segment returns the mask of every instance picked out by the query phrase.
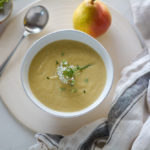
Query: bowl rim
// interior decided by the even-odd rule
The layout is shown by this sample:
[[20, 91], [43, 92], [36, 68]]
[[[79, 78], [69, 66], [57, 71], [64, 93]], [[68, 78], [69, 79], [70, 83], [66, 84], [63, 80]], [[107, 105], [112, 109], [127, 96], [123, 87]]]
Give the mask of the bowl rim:
[[[81, 116], [88, 113], [89, 112], [93, 110], [97, 107], [102, 103], [109, 93], [111, 88], [112, 88], [112, 84], [114, 79], [114, 69], [112, 60], [109, 54], [106, 49], [102, 46], [102, 44], [95, 39], [89, 35], [81, 31], [76, 30], [72, 29], [65, 29], [61, 30], [58, 30], [54, 32], [49, 33], [35, 41], [27, 50], [23, 59], [22, 62], [20, 72], [21, 70], [21, 82], [24, 90], [27, 96], [31, 101], [33, 103], [41, 109], [46, 112], [54, 116], [62, 118], [72, 118]], [[31, 89], [30, 90], [33, 95], [34, 97], [34, 99], [32, 98], [31, 97], [28, 90], [29, 90], [26, 86], [25, 84], [24, 77], [24, 66], [26, 62], [25, 62], [28, 57], [29, 52], [34, 50], [31, 49], [34, 49], [34, 46], [44, 39], [49, 36], [53, 36], [54, 34], [58, 34], [62, 32], [71, 32], [76, 34], [80, 34], [80, 35], [88, 37], [89, 39], [94, 41], [96, 44], [100, 46], [100, 49], [102, 49], [106, 55], [109, 61], [111, 70], [111, 78], [109, 82], [109, 87], [108, 87], [106, 92], [103, 94], [105, 87], [106, 89], [106, 84], [105, 82], [105, 86], [103, 90], [100, 94], [99, 96], [92, 104], [85, 108], [81, 110], [73, 112], [65, 112], [57, 111], [48, 107], [42, 103], [34, 95]], [[30, 65], [34, 57], [41, 49], [40, 50], [36, 52], [36, 53], [32, 58], [30, 62]], [[102, 94], [104, 95], [102, 99], [101, 97], [101, 102], [99, 99]], [[48, 42], [50, 43], [45, 44], [45, 46], [51, 43], [53, 42]], [[82, 43], [86, 44], [82, 40], [81, 43]], [[101, 54], [99, 54], [94, 50], [99, 56]], [[104, 62], [105, 66], [105, 67], [107, 70], [106, 66], [105, 62]], [[103, 59], [101, 55], [102, 60], [104, 61], [104, 59]], [[91, 46], [87, 44], [88, 46], [92, 47]], [[57, 41], [59, 40], [54, 40]], [[76, 41], [78, 40], [73, 40]], [[107, 78], [106, 81], [108, 80]], [[67, 40], [69, 40], [68, 38]], [[70, 40], [72, 40], [71, 38]], [[93, 47], [92, 49], [94, 49]]]

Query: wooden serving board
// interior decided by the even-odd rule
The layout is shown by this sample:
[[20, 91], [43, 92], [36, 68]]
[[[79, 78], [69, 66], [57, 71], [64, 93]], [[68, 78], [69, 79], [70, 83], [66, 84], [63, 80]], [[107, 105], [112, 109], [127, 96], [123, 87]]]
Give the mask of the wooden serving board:
[[0, 95], [2, 99], [12, 114], [24, 125], [30, 129], [36, 132], [47, 132], [61, 134], [69, 134], [73, 132], [82, 126], [97, 119], [102, 117], [106, 117], [108, 112], [111, 105], [115, 87], [118, 80], [119, 80], [122, 68], [127, 65], [133, 60], [136, 55], [142, 51], [140, 44], [132, 28], [125, 18], [120, 15], [119, 13], [109, 6], [108, 6], [110, 11], [112, 15], [112, 24], [107, 33], [97, 39], [108, 51], [112, 59], [114, 66], [114, 81], [113, 86], [108, 96], [99, 107], [98, 107], [93, 111], [83, 116], [71, 119], [64, 119], [55, 117], [43, 111], [36, 106], [29, 100], [24, 91], [20, 79], [20, 69], [23, 58], [29, 47], [38, 39], [46, 34], [50, 33], [57, 30], [66, 29], [72, 29], [72, 16], [73, 12], [78, 5], [83, 0], [40, 0], [26, 8], [10, 21], [10, 22], [0, 37], [0, 64], [2, 63], [16, 44], [18, 40], [22, 35], [24, 30], [23, 25], [23, 20], [24, 16], [28, 9], [32, 5], [43, 5], [49, 10], [50, 18], [49, 22], [45, 29], [39, 34], [30, 36], [23, 41], [9, 63], [5, 70], [3, 75], [0, 79]]

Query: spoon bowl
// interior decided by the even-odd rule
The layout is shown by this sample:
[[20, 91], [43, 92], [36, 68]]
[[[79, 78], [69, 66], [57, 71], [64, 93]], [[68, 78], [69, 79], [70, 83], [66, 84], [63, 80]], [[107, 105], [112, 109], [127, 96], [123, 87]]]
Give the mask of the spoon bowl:
[[45, 7], [41, 6], [35, 6], [31, 8], [30, 8], [26, 15], [25, 14], [24, 23], [25, 30], [29, 32], [30, 33], [39, 33], [46, 25], [48, 21], [49, 17], [49, 15]]

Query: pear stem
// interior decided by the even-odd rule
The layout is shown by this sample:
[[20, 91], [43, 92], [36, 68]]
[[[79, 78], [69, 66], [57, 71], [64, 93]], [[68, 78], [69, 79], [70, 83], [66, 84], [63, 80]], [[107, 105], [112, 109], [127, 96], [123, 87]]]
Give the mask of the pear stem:
[[95, 0], [91, 0], [91, 4], [93, 5]]

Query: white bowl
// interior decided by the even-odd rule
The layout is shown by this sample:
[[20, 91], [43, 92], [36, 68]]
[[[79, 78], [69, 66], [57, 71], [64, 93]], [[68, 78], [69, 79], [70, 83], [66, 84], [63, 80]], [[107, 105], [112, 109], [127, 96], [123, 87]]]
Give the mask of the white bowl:
[[[37, 41], [30, 47], [23, 60], [23, 62], [21, 68], [21, 79], [23, 87], [25, 91], [25, 92], [32, 102], [33, 102], [40, 108], [49, 113], [58, 117], [69, 118], [76, 117], [87, 113], [92, 110], [100, 104], [105, 98], [109, 92], [112, 84], [113, 78], [113, 65], [110, 57], [108, 53], [102, 45], [96, 40], [87, 34], [80, 31], [72, 30], [62, 30], [60, 31], [54, 32], [47, 35], [41, 38]], [[52, 109], [47, 107], [38, 100], [34, 95], [31, 90], [28, 80], [28, 73], [31, 62], [34, 57], [42, 48], [51, 43], [58, 40], [65, 40], [72, 40], [81, 42], [90, 46], [91, 47], [100, 55], [104, 62], [106, 69], [107, 74], [106, 83], [104, 88], [98, 99], [92, 104], [86, 108], [82, 110], [74, 112], [62, 112], [56, 111]]]

